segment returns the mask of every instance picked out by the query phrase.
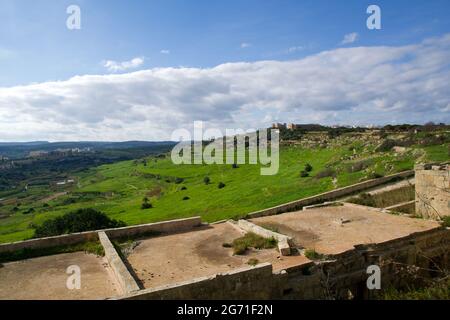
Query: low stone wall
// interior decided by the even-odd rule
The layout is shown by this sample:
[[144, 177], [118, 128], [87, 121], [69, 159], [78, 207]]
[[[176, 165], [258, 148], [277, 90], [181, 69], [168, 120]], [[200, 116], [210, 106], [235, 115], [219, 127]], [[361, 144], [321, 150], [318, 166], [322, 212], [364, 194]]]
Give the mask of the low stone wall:
[[187, 231], [203, 224], [200, 217], [194, 217], [192, 218], [180, 219], [148, 224], [124, 227], [123, 228], [100, 230], [84, 232], [45, 238], [34, 239], [11, 243], [0, 244], [0, 252], [9, 252], [24, 249], [32, 249], [45, 248], [66, 245], [71, 245], [85, 242], [98, 240], [98, 232], [104, 231], [108, 236], [109, 238], [114, 239], [124, 237], [134, 237], [152, 232], [159, 233], [171, 233]]
[[285, 204], [251, 213], [250, 213], [244, 218], [248, 219], [278, 214], [286, 212], [299, 210], [303, 207], [327, 201], [331, 201], [361, 191], [377, 186], [381, 185], [396, 179], [401, 179], [410, 177], [414, 175], [414, 170], [410, 170], [376, 179], [370, 180], [349, 186], [337, 189], [314, 196], [290, 202]]
[[110, 239], [115, 239], [125, 237], [130, 237], [130, 238], [154, 232], [155, 233], [172, 233], [188, 231], [194, 228], [202, 225], [201, 217], [193, 217], [191, 218], [179, 219], [147, 224], [111, 229], [104, 230], [107, 234]]
[[207, 277], [195, 279], [177, 284], [142, 290], [138, 292], [119, 297], [118, 299], [131, 300], [195, 300], [199, 299], [228, 300], [271, 299], [271, 285], [268, 286], [272, 279], [272, 264], [265, 263], [252, 267], [247, 267], [226, 273], [222, 273]]
[[392, 211], [396, 212], [399, 212], [407, 214], [414, 214], [415, 212], [416, 201], [415, 200], [411, 200], [413, 201], [410, 201], [398, 204], [385, 208], [383, 209], [386, 210]]
[[98, 233], [99, 239], [104, 249], [105, 256], [114, 273], [116, 278], [122, 289], [124, 293], [130, 293], [136, 291], [140, 289], [137, 283], [133, 277], [128, 270], [118, 253], [109, 239], [105, 232], [102, 231]]
[[0, 244], [0, 252], [10, 252], [19, 250], [24, 249], [36, 249], [54, 247], [58, 246], [71, 245], [85, 242], [98, 240], [98, 231], [90, 231], [88, 232], [78, 233], [44, 238], [34, 239], [17, 242], [12, 243]]

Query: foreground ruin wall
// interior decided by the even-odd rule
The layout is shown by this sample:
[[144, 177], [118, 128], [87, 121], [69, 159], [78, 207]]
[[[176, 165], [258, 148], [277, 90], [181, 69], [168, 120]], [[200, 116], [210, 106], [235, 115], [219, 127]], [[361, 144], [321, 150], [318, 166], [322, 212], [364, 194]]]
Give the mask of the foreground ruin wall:
[[435, 219], [450, 215], [450, 165], [417, 165], [415, 168], [416, 194], [416, 214], [420, 215], [427, 218], [431, 218]]
[[[450, 229], [437, 228], [380, 244], [355, 246], [355, 248], [344, 253], [332, 257], [328, 257], [328, 261], [313, 262], [274, 273], [270, 264], [263, 264], [209, 277], [195, 279], [178, 284], [142, 290], [123, 296], [118, 299], [155, 299], [159, 300], [174, 299], [332, 299], [345, 299], [350, 297], [363, 298], [369, 298], [378, 292], [368, 290], [366, 284], [368, 276], [367, 267], [371, 265], [378, 265], [381, 270], [381, 278], [382, 288], [388, 288], [392, 286], [399, 288], [412, 283], [411, 279], [417, 276], [427, 278], [438, 276], [439, 270], [448, 268], [448, 252], [450, 248]], [[410, 274], [410, 269], [405, 266], [416, 266], [414, 274]]]
[[378, 265], [381, 270], [381, 289], [387, 289], [391, 287], [404, 288], [413, 284], [421, 284], [420, 280], [444, 275], [438, 270], [448, 270], [449, 264], [448, 254], [450, 247], [450, 229], [438, 228], [427, 231], [413, 234], [406, 237], [397, 239], [380, 244], [355, 246], [354, 249], [333, 257], [328, 261], [318, 263], [308, 269], [295, 270], [279, 276], [278, 292], [275, 293], [277, 297], [297, 299], [345, 299], [352, 297], [368, 299], [376, 296], [380, 291], [367, 289], [367, 268], [372, 265]]
[[0, 253], [5, 252], [11, 252], [23, 249], [37, 249], [76, 244], [85, 242], [98, 240], [98, 233], [102, 231], [106, 233], [110, 239], [115, 239], [125, 237], [134, 237], [151, 233], [171, 233], [188, 231], [203, 224], [200, 217], [194, 217], [192, 218], [180, 219], [134, 226], [112, 229], [101, 230], [70, 234], [45, 238], [34, 239], [11, 243], [0, 244]]

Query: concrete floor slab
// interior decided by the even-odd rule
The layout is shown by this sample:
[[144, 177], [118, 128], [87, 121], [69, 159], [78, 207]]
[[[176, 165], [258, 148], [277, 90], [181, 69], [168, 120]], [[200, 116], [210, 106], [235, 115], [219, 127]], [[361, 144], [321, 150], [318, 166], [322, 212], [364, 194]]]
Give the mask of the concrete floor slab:
[[224, 248], [222, 243], [230, 243], [235, 239], [241, 237], [241, 233], [228, 223], [220, 223], [197, 229], [191, 232], [156, 237], [143, 240], [139, 244], [128, 257], [128, 261], [144, 288], [151, 288], [163, 285], [172, 284], [196, 278], [208, 276], [246, 266], [249, 259], [257, 259], [260, 263], [267, 262], [272, 263], [275, 270], [283, 269], [292, 266], [310, 262], [304, 257], [281, 257], [276, 248], [264, 250], [254, 250], [242, 256], [233, 256], [231, 248]]
[[439, 227], [439, 222], [410, 218], [383, 213], [377, 210], [355, 205], [346, 204], [342, 206], [330, 206], [311, 209], [252, 219], [250, 221], [256, 224], [292, 237], [297, 246], [309, 249], [314, 249], [321, 254], [338, 254], [351, 249], [356, 245], [361, 244], [380, 243], [406, 236], [413, 233], [428, 230]]
[[[20, 261], [5, 263], [0, 268], [0, 299], [7, 300], [61, 300], [102, 299], [117, 296], [122, 294], [121, 289], [114, 276], [108, 264], [104, 258], [82, 252], [75, 252], [41, 257]], [[81, 290], [68, 290], [66, 284], [67, 280], [70, 275], [66, 273], [67, 268], [72, 265], [79, 265], [81, 272]]]

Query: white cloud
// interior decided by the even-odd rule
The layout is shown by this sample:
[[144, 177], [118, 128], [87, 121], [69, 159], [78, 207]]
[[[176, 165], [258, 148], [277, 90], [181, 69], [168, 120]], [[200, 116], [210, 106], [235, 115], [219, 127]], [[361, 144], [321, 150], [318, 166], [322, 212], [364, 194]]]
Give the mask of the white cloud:
[[129, 61], [119, 62], [111, 60], [107, 60], [102, 62], [102, 64], [108, 71], [113, 72], [125, 71], [129, 69], [134, 69], [140, 66], [144, 63], [144, 58], [142, 57], [136, 57]]
[[159, 52], [162, 54], [170, 54], [170, 50], [164, 49]]
[[252, 44], [250, 43], [244, 42], [242, 43], [241, 43], [240, 47], [244, 49], [244, 48], [248, 48], [252, 46]]
[[358, 40], [359, 36], [358, 33], [354, 32], [345, 35], [343, 40], [342, 40], [341, 44], [349, 44], [353, 43]]
[[450, 122], [448, 85], [450, 81], [450, 34], [442, 37], [429, 39], [417, 44], [394, 47], [371, 47], [341, 48], [323, 52], [301, 59], [289, 61], [270, 61], [227, 63], [211, 68], [159, 68], [120, 74], [78, 76], [67, 80], [6, 88], [0, 88], [0, 139], [8, 141], [45, 139], [50, 140], [130, 140], [134, 139], [159, 140], [170, 139], [172, 130], [182, 127], [189, 129], [194, 120], [202, 120], [217, 128], [253, 128], [268, 126], [272, 118], [288, 122], [319, 122], [325, 124], [372, 124], [412, 122], [423, 123], [427, 121]]

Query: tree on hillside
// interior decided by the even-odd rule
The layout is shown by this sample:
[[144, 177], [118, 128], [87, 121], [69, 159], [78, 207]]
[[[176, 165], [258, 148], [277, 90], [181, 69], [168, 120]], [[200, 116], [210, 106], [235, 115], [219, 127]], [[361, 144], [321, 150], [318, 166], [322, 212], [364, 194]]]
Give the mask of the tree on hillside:
[[84, 209], [80, 209], [67, 213], [62, 216], [47, 220], [40, 226], [35, 229], [34, 238], [47, 237], [65, 234], [112, 228], [122, 227], [126, 225], [124, 222], [112, 219], [111, 219], [104, 213], [91, 208]]
[[151, 203], [150, 203], [148, 198], [146, 197], [144, 197], [143, 202], [141, 206], [141, 209], [148, 209], [153, 207]]

